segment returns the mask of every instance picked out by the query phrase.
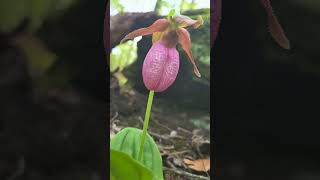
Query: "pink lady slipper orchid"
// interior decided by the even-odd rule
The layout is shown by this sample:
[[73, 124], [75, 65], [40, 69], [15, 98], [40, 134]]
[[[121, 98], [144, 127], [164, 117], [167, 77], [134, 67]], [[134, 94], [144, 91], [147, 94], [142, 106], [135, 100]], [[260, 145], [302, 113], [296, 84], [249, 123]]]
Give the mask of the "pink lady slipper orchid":
[[191, 48], [191, 44], [189, 32], [184, 27], [192, 26], [195, 28], [197, 28], [204, 23], [200, 15], [196, 21], [186, 16], [179, 15], [175, 17], [169, 16], [168, 19], [159, 19], [154, 22], [151, 26], [144, 28], [138, 29], [126, 35], [121, 42], [126, 40], [135, 38], [135, 37], [153, 34], [152, 40], [153, 44], [151, 48], [147, 54], [144, 61], [142, 72], [143, 80], [146, 87], [150, 90], [157, 92], [161, 92], [165, 90], [172, 85], [176, 78], [179, 70], [179, 54], [175, 47], [179, 43], [184, 51], [185, 51], [189, 59], [193, 66], [193, 70], [196, 76], [200, 78], [201, 76], [199, 71], [193, 58]]

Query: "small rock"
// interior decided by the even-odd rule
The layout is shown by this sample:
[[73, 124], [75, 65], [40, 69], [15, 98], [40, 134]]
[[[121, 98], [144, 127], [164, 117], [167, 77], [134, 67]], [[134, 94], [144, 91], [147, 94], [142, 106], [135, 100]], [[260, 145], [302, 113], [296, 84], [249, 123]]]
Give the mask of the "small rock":
[[170, 133], [170, 137], [177, 137], [177, 131], [171, 131]]

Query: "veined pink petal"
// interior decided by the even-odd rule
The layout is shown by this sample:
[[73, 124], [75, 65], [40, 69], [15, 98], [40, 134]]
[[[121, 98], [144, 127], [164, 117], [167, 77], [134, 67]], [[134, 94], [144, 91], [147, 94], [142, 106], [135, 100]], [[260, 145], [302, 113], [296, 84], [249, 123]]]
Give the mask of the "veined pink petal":
[[161, 92], [165, 90], [172, 85], [176, 78], [179, 70], [179, 56], [178, 52], [175, 47], [173, 48], [167, 48], [160, 40], [153, 45], [147, 54], [145, 58], [142, 71], [143, 79], [145, 85], [149, 90], [153, 90], [156, 92]]

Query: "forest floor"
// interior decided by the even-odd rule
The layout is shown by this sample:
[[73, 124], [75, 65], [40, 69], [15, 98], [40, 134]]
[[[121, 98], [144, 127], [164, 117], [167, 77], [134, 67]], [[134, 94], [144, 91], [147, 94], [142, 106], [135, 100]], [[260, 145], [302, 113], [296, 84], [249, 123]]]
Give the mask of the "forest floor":
[[[202, 112], [184, 110], [180, 107], [170, 104], [166, 101], [161, 99], [156, 99], [155, 95], [148, 130], [149, 134], [153, 137], [159, 148], [162, 156], [164, 168], [164, 176], [166, 180], [173, 179], [210, 179], [210, 170], [206, 172], [206, 169], [210, 169], [210, 131], [209, 126], [210, 122], [210, 118]], [[110, 136], [112, 137], [124, 127], [134, 127], [142, 129], [147, 99], [147, 95], [144, 95], [138, 92], [133, 89], [119, 88], [117, 81], [111, 79], [110, 90]], [[193, 122], [192, 119], [198, 119]], [[205, 123], [207, 127], [203, 126]]]

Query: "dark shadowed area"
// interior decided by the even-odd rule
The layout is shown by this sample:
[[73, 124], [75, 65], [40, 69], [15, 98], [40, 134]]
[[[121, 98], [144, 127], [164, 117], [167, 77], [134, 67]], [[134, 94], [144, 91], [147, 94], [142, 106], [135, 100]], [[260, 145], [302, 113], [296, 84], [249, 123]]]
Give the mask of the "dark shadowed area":
[[280, 48], [273, 40], [268, 32], [266, 14], [259, 1], [238, 1], [224, 0], [222, 4], [222, 24], [216, 46], [213, 50], [214, 57], [213, 80], [213, 117], [216, 147], [216, 180], [240, 179], [247, 180], [315, 180], [320, 178], [319, 153], [319, 103], [320, 97], [319, 93], [320, 71], [319, 61], [320, 57], [318, 43], [320, 39], [319, 32], [320, 26], [318, 22], [320, 5], [318, 2], [301, 0], [271, 1], [273, 8], [291, 43], [292, 48], [288, 51]]
[[0, 2], [0, 153], [0, 180], [45, 180], [56, 179], [99, 180], [105, 177], [105, 155], [104, 146], [106, 127], [106, 120], [108, 116], [107, 97], [107, 90], [104, 52], [102, 35], [105, 6], [105, 1], [76, 0], [64, 1], [60, 0], [34, 1], [5, 0]]

